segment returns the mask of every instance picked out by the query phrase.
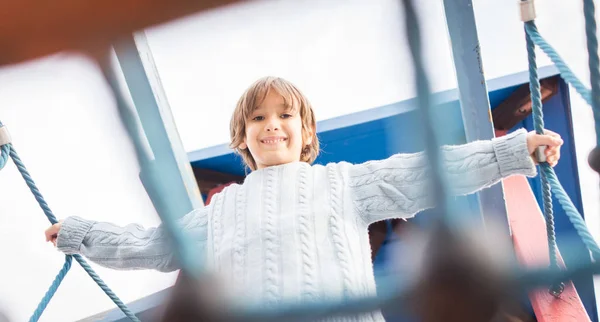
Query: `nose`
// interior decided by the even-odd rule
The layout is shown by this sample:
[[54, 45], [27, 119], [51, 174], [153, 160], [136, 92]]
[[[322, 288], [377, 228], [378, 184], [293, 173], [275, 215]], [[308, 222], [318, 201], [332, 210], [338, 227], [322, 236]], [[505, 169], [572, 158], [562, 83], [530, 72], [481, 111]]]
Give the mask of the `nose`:
[[266, 128], [265, 126], [266, 131], [276, 131], [280, 130], [280, 121], [279, 117], [275, 116], [270, 116], [272, 117], [269, 117], [266, 123]]

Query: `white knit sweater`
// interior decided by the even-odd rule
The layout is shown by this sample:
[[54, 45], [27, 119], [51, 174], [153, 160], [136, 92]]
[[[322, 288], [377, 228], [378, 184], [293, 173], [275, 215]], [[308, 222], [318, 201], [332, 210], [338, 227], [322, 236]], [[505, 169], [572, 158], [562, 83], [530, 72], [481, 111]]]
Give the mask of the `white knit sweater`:
[[[349, 298], [376, 294], [376, 290], [367, 227], [372, 223], [389, 218], [407, 218], [432, 205], [427, 161], [423, 153], [395, 155], [387, 159], [356, 165], [345, 163], [312, 166], [302, 162], [270, 167], [250, 173], [242, 185], [232, 185], [213, 197], [210, 205], [185, 215], [179, 222], [206, 251], [208, 266], [227, 281], [229, 291], [253, 303], [276, 304], [281, 300], [296, 301]], [[122, 227], [70, 216], [64, 222], [58, 236], [58, 248], [67, 254], [78, 253], [101, 265], [117, 269], [153, 269], [169, 272], [178, 268], [163, 227], [146, 229], [136, 225]], [[536, 170], [527, 150], [525, 130], [521, 130], [501, 138], [442, 148], [454, 195], [465, 195], [487, 187], [512, 174], [534, 176]], [[383, 321], [379, 311], [350, 320]]]

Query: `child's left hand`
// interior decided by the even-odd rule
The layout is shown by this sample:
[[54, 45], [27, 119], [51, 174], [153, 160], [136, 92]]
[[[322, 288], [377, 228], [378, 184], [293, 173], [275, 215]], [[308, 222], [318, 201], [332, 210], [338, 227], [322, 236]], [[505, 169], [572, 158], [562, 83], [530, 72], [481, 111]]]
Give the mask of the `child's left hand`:
[[553, 167], [557, 164], [560, 158], [560, 147], [562, 146], [563, 142], [559, 134], [556, 133], [549, 130], [545, 130], [545, 134], [542, 135], [538, 134], [534, 131], [529, 132], [527, 135], [527, 145], [529, 153], [533, 159], [534, 163], [538, 164], [538, 161], [534, 153], [538, 146], [547, 146], [545, 150], [546, 159], [548, 164]]

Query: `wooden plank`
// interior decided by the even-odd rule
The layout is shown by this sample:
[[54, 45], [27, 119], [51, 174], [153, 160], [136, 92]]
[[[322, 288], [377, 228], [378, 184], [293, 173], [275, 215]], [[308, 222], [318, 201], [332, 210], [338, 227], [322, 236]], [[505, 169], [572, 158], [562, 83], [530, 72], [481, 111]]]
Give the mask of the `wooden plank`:
[[[521, 264], [531, 268], [549, 265], [549, 249], [544, 218], [526, 178], [521, 176], [513, 176], [503, 181], [508, 214], [516, 255]], [[544, 288], [530, 292], [529, 297], [538, 322], [550, 322], [591, 321], [572, 282], [566, 282], [564, 291], [558, 299], [549, 294], [548, 289]], [[559, 265], [565, 267], [559, 252], [558, 257]]]
[[[496, 130], [508, 130], [512, 128], [531, 114], [532, 110], [532, 106], [531, 102], [529, 84], [527, 83], [522, 85], [506, 99], [495, 108], [492, 112], [493, 123]], [[542, 103], [544, 103], [558, 92], [558, 88], [559, 76], [555, 76], [550, 78], [544, 79], [540, 81]]]
[[91, 53], [107, 49], [110, 44], [122, 36], [159, 24], [202, 11], [240, 2], [243, 0], [156, 0], [152, 1], [134, 0], [58, 0], [48, 1], [26, 0], [17, 1], [9, 0], [0, 0], [0, 55], [0, 66], [22, 62], [64, 51], [81, 51]]
[[214, 188], [224, 184], [233, 183], [243, 183], [245, 177], [230, 174], [196, 167], [192, 167], [193, 172], [199, 188], [202, 194], [209, 194]]

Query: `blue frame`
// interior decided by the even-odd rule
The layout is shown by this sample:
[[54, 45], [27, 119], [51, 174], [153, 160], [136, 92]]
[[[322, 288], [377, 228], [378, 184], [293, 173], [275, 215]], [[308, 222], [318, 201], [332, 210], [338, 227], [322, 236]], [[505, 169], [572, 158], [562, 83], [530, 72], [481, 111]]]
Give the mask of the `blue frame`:
[[[460, 101], [464, 127], [467, 142], [479, 140], [488, 140], [494, 138], [494, 129], [490, 112], [490, 105], [486, 80], [483, 69], [483, 64], [472, 0], [444, 0], [444, 8], [457, 78]], [[468, 197], [471, 207], [476, 213], [481, 214], [483, 220], [489, 216], [497, 217], [502, 216], [501, 220], [494, 220], [503, 225], [506, 236], [510, 236], [510, 230], [502, 185], [495, 185]], [[485, 209], [494, 209], [494, 212], [485, 211]]]
[[[169, 192], [174, 211], [178, 216], [182, 216], [191, 211], [204, 205], [198, 186], [177, 131], [174, 120], [148, 45], [145, 34], [141, 32], [121, 39], [113, 46], [142, 126], [146, 138], [154, 155], [156, 166], [160, 168], [163, 178], [168, 178]], [[145, 184], [145, 169], [141, 170], [140, 177], [156, 209], [160, 214], [164, 211], [156, 193]]]

